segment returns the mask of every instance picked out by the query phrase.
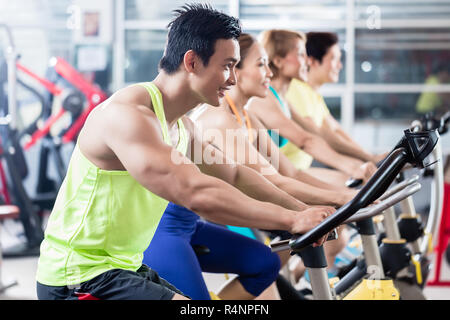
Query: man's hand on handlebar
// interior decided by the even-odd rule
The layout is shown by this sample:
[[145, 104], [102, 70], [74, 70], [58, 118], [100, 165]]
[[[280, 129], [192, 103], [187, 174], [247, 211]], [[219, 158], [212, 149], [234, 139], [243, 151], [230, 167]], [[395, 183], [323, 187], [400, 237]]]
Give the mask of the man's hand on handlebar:
[[[335, 212], [335, 208], [327, 206], [314, 206], [302, 211], [298, 213], [298, 218], [290, 231], [291, 234], [303, 234], [307, 232], [316, 226], [326, 218]], [[313, 246], [320, 246], [327, 240], [328, 233], [314, 243]]]

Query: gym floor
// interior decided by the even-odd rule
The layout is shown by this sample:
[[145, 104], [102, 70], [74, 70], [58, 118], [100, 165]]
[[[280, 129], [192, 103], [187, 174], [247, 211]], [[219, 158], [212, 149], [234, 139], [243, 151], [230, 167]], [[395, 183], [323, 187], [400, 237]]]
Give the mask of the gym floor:
[[[37, 299], [35, 285], [35, 276], [38, 258], [36, 257], [25, 257], [23, 258], [9, 258], [3, 260], [2, 273], [5, 280], [17, 281], [18, 284], [8, 289], [2, 294], [0, 294], [0, 300], [33, 300]], [[430, 300], [450, 300], [450, 287], [426, 287], [424, 291], [426, 297]], [[220, 275], [205, 273], [204, 275], [210, 290], [215, 291], [220, 287], [224, 280], [224, 276]], [[440, 280], [450, 280], [450, 266], [444, 262]], [[430, 279], [432, 279], [434, 275], [430, 275]]]

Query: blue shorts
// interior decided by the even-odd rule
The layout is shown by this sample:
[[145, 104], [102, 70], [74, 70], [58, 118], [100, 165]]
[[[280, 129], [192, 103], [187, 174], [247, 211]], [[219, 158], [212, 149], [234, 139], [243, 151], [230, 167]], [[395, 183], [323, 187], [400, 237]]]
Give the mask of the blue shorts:
[[[164, 213], [149, 247], [144, 254], [144, 263], [158, 272], [161, 276], [187, 295], [196, 300], [209, 300], [210, 296], [201, 272], [220, 273], [228, 273], [237, 274], [240, 282], [248, 293], [257, 296], [276, 280], [281, 265], [279, 256], [271, 251], [269, 247], [258, 241], [239, 234], [221, 226], [201, 220], [197, 214], [183, 207], [170, 203]], [[194, 252], [193, 246], [205, 246], [209, 249], [209, 253], [198, 255]]]

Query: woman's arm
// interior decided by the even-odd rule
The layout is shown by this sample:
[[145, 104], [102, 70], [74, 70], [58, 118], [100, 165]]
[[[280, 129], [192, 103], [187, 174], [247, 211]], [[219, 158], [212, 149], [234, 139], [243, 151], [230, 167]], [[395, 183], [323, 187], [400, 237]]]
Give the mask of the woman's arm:
[[[324, 120], [320, 129], [320, 135], [338, 152], [361, 160], [366, 162], [371, 161], [375, 163], [382, 159], [376, 155], [370, 153], [365, 150], [345, 132], [339, 123], [331, 116], [333, 115], [329, 115], [324, 118]], [[380, 156], [384, 159], [384, 154]]]
[[362, 161], [336, 152], [320, 137], [307, 132], [292, 120], [285, 116], [280, 107], [268, 98], [258, 98], [251, 101], [248, 108], [253, 112], [266, 128], [274, 129], [278, 130], [280, 135], [286, 138], [292, 143], [312, 156], [318, 161], [345, 173], [352, 177], [366, 181], [376, 170], [374, 164], [364, 166]]
[[[196, 119], [204, 132], [208, 131], [210, 125], [217, 131], [215, 135], [215, 146], [228, 158], [237, 163], [241, 164], [254, 170], [262, 175], [275, 186], [295, 198], [309, 205], [324, 205], [341, 206], [350, 200], [354, 196], [354, 192], [345, 192], [327, 189], [322, 189], [305, 183], [296, 179], [279, 174], [277, 169], [278, 165], [278, 157], [282, 154], [271, 153], [268, 160], [257, 150], [253, 144], [250, 144], [248, 140], [243, 134], [242, 128], [235, 124], [234, 120], [222, 125], [204, 120], [208, 118]], [[267, 130], [256, 130], [254, 133], [258, 138], [255, 143], [260, 147], [264, 146], [266, 141], [262, 142], [260, 135], [265, 134]], [[226, 115], [221, 116], [222, 121], [226, 121]], [[230, 131], [234, 137], [230, 140]], [[222, 136], [222, 139], [217, 138]]]

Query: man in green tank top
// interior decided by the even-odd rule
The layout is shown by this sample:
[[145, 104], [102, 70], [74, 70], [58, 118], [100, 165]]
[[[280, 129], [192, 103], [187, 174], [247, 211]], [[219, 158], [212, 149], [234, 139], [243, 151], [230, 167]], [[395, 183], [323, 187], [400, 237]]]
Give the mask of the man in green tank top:
[[[224, 159], [219, 150], [206, 143], [198, 143], [193, 124], [184, 114], [202, 102], [217, 106], [225, 91], [236, 82], [234, 68], [239, 59], [238, 37], [241, 32], [239, 21], [208, 6], [195, 4], [185, 6], [177, 11], [177, 17], [170, 23], [167, 44], [164, 55], [160, 62], [160, 72], [153, 82], [140, 84], [121, 89], [91, 112], [80, 134], [70, 162], [65, 180], [60, 190], [46, 229], [37, 271], [37, 291], [39, 299], [186, 299], [183, 294], [142, 263], [143, 253], [150, 243], [160, 219], [169, 201], [183, 206], [214, 222], [224, 224], [265, 229], [286, 230], [292, 233], [305, 233], [333, 212], [334, 208], [324, 207], [310, 208], [281, 191], [277, 190], [257, 172], [239, 165], [207, 161], [193, 164], [194, 152], [187, 157], [187, 148], [200, 144], [202, 155], [212, 155], [214, 159]], [[315, 244], [323, 244], [324, 237]]]

